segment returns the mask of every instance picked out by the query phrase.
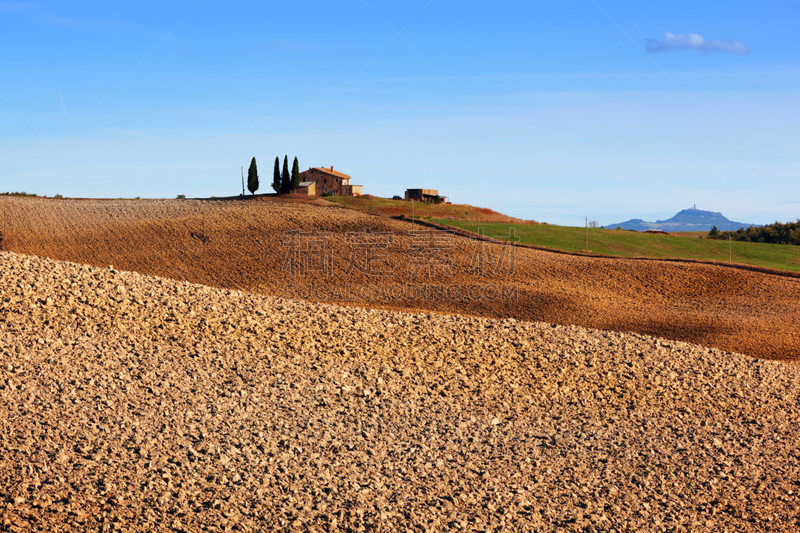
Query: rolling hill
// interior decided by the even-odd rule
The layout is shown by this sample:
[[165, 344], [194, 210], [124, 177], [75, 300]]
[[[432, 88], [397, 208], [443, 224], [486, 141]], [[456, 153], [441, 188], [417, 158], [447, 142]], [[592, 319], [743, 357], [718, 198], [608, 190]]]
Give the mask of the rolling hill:
[[627, 230], [645, 231], [651, 229], [657, 229], [672, 232], [703, 231], [710, 231], [713, 225], [722, 231], [734, 231], [740, 228], [752, 226], [756, 227], [760, 225], [731, 221], [720, 213], [691, 208], [682, 210], [672, 217], [666, 220], [659, 220], [655, 222], [648, 222], [641, 219], [633, 219], [620, 223], [607, 225], [610, 229], [618, 227]]
[[[157, 276], [231, 290], [295, 299], [383, 309], [518, 320], [632, 332], [720, 348], [763, 358], [793, 360], [800, 354], [800, 316], [796, 311], [800, 293], [800, 279], [710, 265], [566, 255], [526, 248], [484, 243], [464, 236], [437, 232], [406, 220], [368, 214], [332, 205], [269, 201], [106, 200], [66, 200], [0, 197], [7, 232], [3, 250]], [[77, 291], [71, 296], [76, 302], [84, 297]]]

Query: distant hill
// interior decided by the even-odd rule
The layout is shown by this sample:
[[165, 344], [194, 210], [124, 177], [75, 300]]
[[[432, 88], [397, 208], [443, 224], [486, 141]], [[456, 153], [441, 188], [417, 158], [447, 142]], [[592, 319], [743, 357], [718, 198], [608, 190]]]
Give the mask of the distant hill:
[[657, 229], [670, 232], [687, 231], [710, 231], [713, 225], [722, 231], [735, 231], [742, 227], [746, 228], [751, 226], [760, 227], [760, 225], [731, 221], [720, 213], [691, 208], [682, 210], [670, 219], [653, 222], [648, 222], [641, 219], [633, 219], [623, 222], [606, 226], [611, 229], [618, 228], [645, 231], [651, 229]]

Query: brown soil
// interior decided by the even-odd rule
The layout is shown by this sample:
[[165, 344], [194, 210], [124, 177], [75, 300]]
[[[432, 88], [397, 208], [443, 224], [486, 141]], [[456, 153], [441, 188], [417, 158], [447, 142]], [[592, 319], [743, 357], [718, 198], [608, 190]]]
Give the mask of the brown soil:
[[800, 367], [663, 339], [521, 321], [391, 312], [287, 300], [3, 252], [0, 256], [0, 531], [99, 531], [484, 532], [554, 531], [797, 532], [800, 528]]
[[[439, 266], [431, 276], [412, 276], [417, 255], [409, 232], [416, 228], [410, 223], [307, 202], [138, 200], [122, 201], [63, 200], [3, 198], [0, 204], [5, 214], [6, 233], [5, 250], [144, 273], [214, 286], [260, 293], [388, 309], [415, 310], [577, 325], [607, 330], [630, 331], [706, 345], [768, 359], [797, 360], [800, 356], [800, 280], [716, 266], [570, 256], [517, 248], [514, 272], [487, 269], [481, 274], [470, 270], [478, 244], [464, 237], [452, 236], [452, 277]], [[330, 277], [322, 272], [293, 277], [285, 268], [287, 231], [313, 229], [330, 233], [325, 243]], [[386, 250], [388, 261], [376, 261], [375, 265], [392, 271], [390, 276], [382, 277], [347, 270], [352, 256], [346, 233], [367, 230], [393, 233], [394, 242]], [[493, 244], [486, 252], [496, 258], [502, 247]]]

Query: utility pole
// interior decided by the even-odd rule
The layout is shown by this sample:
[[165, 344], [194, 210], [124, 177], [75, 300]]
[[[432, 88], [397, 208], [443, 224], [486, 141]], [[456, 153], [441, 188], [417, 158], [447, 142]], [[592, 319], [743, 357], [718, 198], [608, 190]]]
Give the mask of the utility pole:
[[586, 223], [585, 230], [585, 247], [584, 252], [588, 252], [589, 251], [588, 246], [588, 216], [586, 216], [585, 225]]
[[244, 180], [243, 175], [243, 166], [241, 167], [242, 179], [242, 195], [244, 198], [245, 192]]
[[412, 206], [412, 224], [416, 223], [415, 222], [414, 209], [414, 202], [412, 198], [411, 202]]
[[733, 262], [732, 261], [732, 251], [731, 236], [729, 232], [729, 263]]

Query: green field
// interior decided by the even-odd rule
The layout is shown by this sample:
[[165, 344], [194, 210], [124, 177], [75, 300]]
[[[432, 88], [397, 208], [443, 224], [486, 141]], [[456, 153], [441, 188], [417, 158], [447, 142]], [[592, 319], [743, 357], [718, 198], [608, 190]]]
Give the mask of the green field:
[[[629, 231], [605, 229], [589, 229], [588, 234], [589, 249], [592, 253], [627, 257], [684, 258], [723, 262], [729, 262], [729, 242], [688, 236], [678, 236], [650, 234]], [[482, 228], [485, 235], [506, 240], [512, 227], [520, 243], [573, 252], [583, 252], [585, 241], [585, 228], [548, 225], [524, 225], [429, 218], [431, 222], [455, 227], [476, 233]], [[800, 272], [800, 247], [796, 246], [732, 241], [732, 262], [776, 269]]]

